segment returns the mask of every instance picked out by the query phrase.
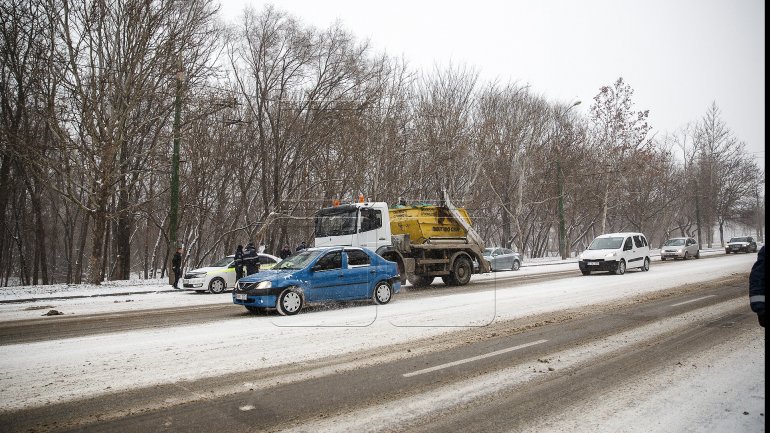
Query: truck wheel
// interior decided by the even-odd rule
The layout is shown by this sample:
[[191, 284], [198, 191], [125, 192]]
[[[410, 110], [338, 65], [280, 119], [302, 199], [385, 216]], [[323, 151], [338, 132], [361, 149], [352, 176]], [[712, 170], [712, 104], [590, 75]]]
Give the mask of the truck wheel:
[[466, 257], [458, 257], [455, 261], [452, 272], [451, 277], [454, 281], [455, 285], [462, 286], [467, 284], [470, 280], [473, 269], [472, 262]]
[[414, 275], [408, 279], [413, 287], [424, 287], [428, 286], [433, 283], [434, 277], [432, 276]]

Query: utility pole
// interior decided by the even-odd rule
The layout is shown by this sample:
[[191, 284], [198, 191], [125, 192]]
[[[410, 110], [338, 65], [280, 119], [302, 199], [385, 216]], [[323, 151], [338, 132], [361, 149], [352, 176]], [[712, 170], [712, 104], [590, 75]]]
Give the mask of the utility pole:
[[171, 261], [174, 253], [179, 245], [177, 236], [178, 226], [179, 192], [179, 172], [180, 150], [181, 126], [181, 115], [183, 84], [185, 76], [180, 59], [179, 66], [179, 70], [176, 75], [175, 114], [173, 128], [173, 148], [171, 168], [170, 200], [169, 227], [169, 254], [167, 266], [168, 271], [169, 283], [173, 285], [174, 279], [172, 272], [172, 265]]
[[[560, 255], [562, 259], [566, 259], [568, 255], [568, 247], [566, 244], [566, 234], [564, 208], [563, 180], [563, 176], [561, 160], [562, 155], [561, 134], [557, 138], [559, 141], [559, 150], [557, 158], [557, 185], [558, 203], [559, 225], [559, 237], [558, 242]], [[563, 121], [570, 109], [581, 104], [582, 101], [578, 100], [565, 109], [557, 119], [557, 121]], [[562, 130], [560, 126], [558, 130]]]

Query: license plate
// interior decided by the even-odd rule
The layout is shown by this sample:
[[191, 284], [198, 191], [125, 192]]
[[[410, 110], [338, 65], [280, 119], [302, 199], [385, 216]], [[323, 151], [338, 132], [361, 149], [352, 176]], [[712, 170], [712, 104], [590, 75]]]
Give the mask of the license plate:
[[587, 262], [587, 265], [592, 266], [599, 266], [599, 262]]
[[244, 300], [244, 301], [248, 299], [247, 296], [247, 294], [235, 294], [236, 300]]

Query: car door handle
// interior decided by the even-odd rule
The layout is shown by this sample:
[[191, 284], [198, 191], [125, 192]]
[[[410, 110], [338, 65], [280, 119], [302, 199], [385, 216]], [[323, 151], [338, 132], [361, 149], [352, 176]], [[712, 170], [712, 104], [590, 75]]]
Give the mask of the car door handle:
[[370, 269], [369, 273], [374, 274], [376, 273], [376, 270], [374, 269]]

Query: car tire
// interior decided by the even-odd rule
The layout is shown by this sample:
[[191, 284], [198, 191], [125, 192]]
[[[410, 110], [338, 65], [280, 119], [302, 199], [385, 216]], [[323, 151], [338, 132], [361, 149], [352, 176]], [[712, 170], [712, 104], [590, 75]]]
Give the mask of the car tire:
[[685, 260], [689, 260], [690, 256], [688, 251], [685, 251], [683, 259]]
[[286, 316], [295, 315], [299, 313], [303, 306], [304, 302], [301, 294], [295, 289], [290, 288], [283, 291], [279, 296], [276, 304], [276, 308], [279, 314]]
[[408, 280], [413, 287], [426, 287], [432, 284], [434, 277], [432, 276], [427, 276], [415, 275], [412, 277], [408, 278]]
[[519, 261], [520, 260], [514, 260], [512, 266], [511, 270], [516, 271], [518, 271], [519, 270], [521, 265]]
[[586, 276], [591, 274], [591, 271], [589, 270], [581, 270], [582, 275]]
[[624, 260], [622, 259], [621, 259], [616, 268], [615, 273], [617, 275], [622, 275], [625, 273], [626, 269], [626, 264]]
[[380, 305], [384, 305], [388, 303], [391, 299], [393, 294], [391, 285], [385, 281], [381, 281], [375, 285], [372, 295], [372, 299], [375, 304]]
[[665, 261], [668, 259], [666, 258], [661, 256], [661, 261]]
[[650, 267], [650, 262], [649, 258], [645, 257], [644, 260], [642, 268], [642, 272], [643, 270], [644, 272], [649, 271]]
[[699, 249], [694, 256], [695, 259], [699, 259], [700, 258], [700, 254]]
[[198, 294], [201, 294], [206, 292], [206, 290], [196, 290], [194, 291]]
[[224, 292], [226, 288], [226, 284], [224, 280], [220, 277], [216, 277], [210, 281], [208, 287], [208, 291], [213, 294], [220, 294]]
[[461, 286], [468, 284], [470, 280], [472, 273], [473, 268], [472, 263], [467, 257], [461, 256], [456, 259], [453, 265], [453, 269], [450, 277], [454, 285]]

